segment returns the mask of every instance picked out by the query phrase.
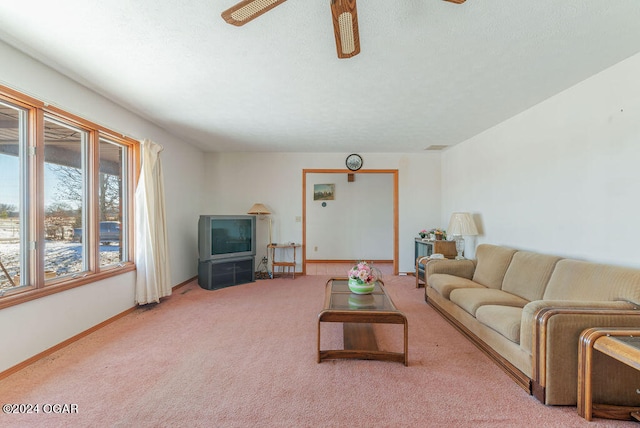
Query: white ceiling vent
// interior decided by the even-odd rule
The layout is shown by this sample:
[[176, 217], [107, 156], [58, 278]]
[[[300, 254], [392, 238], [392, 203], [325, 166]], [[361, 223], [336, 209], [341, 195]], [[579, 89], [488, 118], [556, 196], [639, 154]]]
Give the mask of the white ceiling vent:
[[424, 150], [433, 151], [437, 151], [442, 150], [450, 146], [446, 145], [430, 145]]

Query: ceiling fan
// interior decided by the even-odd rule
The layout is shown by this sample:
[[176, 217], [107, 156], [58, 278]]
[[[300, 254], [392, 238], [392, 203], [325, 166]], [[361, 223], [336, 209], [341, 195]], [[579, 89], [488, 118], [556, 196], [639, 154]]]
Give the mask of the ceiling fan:
[[[349, 58], [357, 55], [360, 51], [360, 46], [357, 17], [356, 0], [330, 0], [331, 10], [338, 58]], [[281, 4], [287, 0], [243, 0], [221, 13], [221, 17], [228, 23], [237, 26], [241, 26], [263, 14]], [[443, 0], [458, 4], [464, 3], [467, 0]]]

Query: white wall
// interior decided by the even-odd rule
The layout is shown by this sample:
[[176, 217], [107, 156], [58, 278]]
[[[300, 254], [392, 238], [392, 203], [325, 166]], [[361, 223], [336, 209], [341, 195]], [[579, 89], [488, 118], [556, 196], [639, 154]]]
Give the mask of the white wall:
[[[161, 129], [55, 72], [5, 44], [0, 41], [0, 83], [94, 122], [136, 139], [149, 138], [163, 145], [164, 149], [161, 155], [165, 177], [166, 199], [171, 262], [172, 286], [197, 275], [197, 231], [194, 225], [201, 210], [203, 195], [201, 190], [204, 177], [204, 164], [201, 151], [181, 141]], [[12, 345], [3, 347], [0, 356], [0, 372], [5, 370], [101, 322], [134, 306], [135, 271], [122, 275], [11, 307], [0, 310], [0, 325], [7, 326], [0, 334], [0, 342]]]
[[[306, 178], [306, 258], [312, 260], [393, 260], [394, 252], [393, 203], [394, 185], [393, 175], [389, 173], [379, 173], [354, 174], [354, 181], [348, 182], [347, 173], [308, 173]], [[335, 198], [329, 201], [313, 200], [314, 184], [335, 184]], [[326, 205], [322, 206], [323, 201]]]
[[442, 158], [443, 193], [442, 218], [444, 222], [453, 211], [471, 211], [478, 220], [481, 234], [476, 241], [507, 245], [517, 248], [621, 265], [640, 267], [640, 223], [638, 219], [640, 202], [640, 55], [636, 55], [596, 75], [501, 124], [443, 153]]
[[[345, 169], [345, 159], [348, 154], [310, 153], [208, 153], [207, 158], [207, 185], [212, 196], [207, 198], [204, 214], [244, 214], [255, 202], [262, 202], [273, 211], [274, 240], [302, 242], [302, 222], [296, 222], [296, 217], [302, 217], [302, 181], [303, 169]], [[440, 153], [405, 154], [389, 153], [361, 153], [364, 161], [363, 169], [398, 169], [399, 193], [399, 272], [414, 272], [414, 238], [422, 228], [446, 227], [440, 221]], [[258, 241], [257, 260], [266, 255], [267, 235], [267, 222], [258, 222]], [[339, 235], [342, 231], [336, 230], [336, 245], [340, 243]]]

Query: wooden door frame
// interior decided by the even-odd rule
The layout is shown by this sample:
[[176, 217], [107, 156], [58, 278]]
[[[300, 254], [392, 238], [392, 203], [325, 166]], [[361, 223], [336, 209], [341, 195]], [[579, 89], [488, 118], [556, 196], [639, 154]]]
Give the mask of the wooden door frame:
[[327, 173], [358, 174], [392, 174], [393, 180], [393, 269], [394, 275], [399, 275], [399, 230], [398, 226], [399, 218], [399, 208], [398, 169], [376, 169], [353, 171], [345, 169], [303, 169], [302, 174], [302, 273], [306, 275], [306, 247], [306, 193], [307, 174]]

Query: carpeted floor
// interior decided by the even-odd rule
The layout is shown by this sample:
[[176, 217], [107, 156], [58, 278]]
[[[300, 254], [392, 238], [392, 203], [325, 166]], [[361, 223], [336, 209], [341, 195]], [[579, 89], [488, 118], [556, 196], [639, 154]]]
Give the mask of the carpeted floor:
[[[95, 427], [107, 426], [172, 427], [401, 427], [434, 426], [477, 427], [514, 426], [564, 427], [633, 426], [631, 422], [599, 420], [589, 423], [578, 416], [575, 407], [547, 407], [532, 398], [424, 302], [424, 289], [416, 289], [414, 277], [388, 276], [384, 280], [396, 305], [409, 319], [409, 366], [391, 362], [340, 360], [316, 363], [317, 315], [323, 304], [325, 276], [309, 276], [260, 281], [215, 291], [203, 290], [193, 281], [159, 304], [141, 308], [0, 382], [1, 403], [40, 404], [38, 414], [0, 414], [0, 426]], [[47, 404], [77, 404], [77, 413], [54, 414]], [[340, 328], [323, 328], [323, 342], [340, 341]], [[401, 345], [401, 339], [385, 329], [381, 342], [390, 347]]]

